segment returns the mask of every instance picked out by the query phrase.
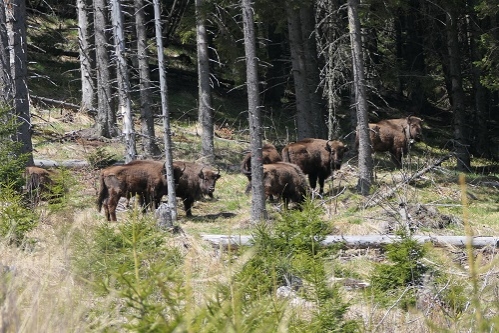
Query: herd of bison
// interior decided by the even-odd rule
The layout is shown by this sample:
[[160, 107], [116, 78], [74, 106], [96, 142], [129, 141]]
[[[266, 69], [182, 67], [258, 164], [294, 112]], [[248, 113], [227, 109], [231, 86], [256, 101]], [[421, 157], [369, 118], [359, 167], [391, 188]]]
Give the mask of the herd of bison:
[[[349, 148], [339, 140], [326, 140], [314, 138], [308, 138], [287, 144], [280, 154], [273, 144], [266, 143], [262, 148], [263, 182], [266, 197], [282, 200], [285, 206], [292, 201], [299, 206], [307, 195], [319, 185], [319, 193], [323, 194], [325, 181], [333, 172], [341, 167], [343, 155]], [[128, 200], [136, 194], [144, 211], [149, 207], [154, 208], [158, 207], [163, 196], [168, 194], [165, 163], [153, 160], [135, 160], [127, 164], [110, 166], [100, 171], [97, 205], [100, 212], [103, 207], [107, 221], [116, 221], [116, 210], [121, 196]], [[369, 124], [372, 147], [374, 152], [390, 152], [392, 160], [400, 168], [402, 156], [407, 154], [409, 146], [412, 142], [422, 140], [422, 119], [414, 116], [404, 118], [384, 120]], [[186, 216], [192, 216], [192, 209], [194, 202], [201, 199], [206, 195], [212, 197], [215, 190], [215, 185], [221, 174], [209, 166], [187, 161], [173, 161], [173, 168], [176, 196], [182, 199]], [[50, 171], [36, 167], [26, 167], [26, 191], [36, 190], [42, 191], [47, 190], [53, 183]], [[249, 182], [245, 193], [251, 192], [251, 154], [247, 153], [241, 164], [241, 172], [248, 177]]]

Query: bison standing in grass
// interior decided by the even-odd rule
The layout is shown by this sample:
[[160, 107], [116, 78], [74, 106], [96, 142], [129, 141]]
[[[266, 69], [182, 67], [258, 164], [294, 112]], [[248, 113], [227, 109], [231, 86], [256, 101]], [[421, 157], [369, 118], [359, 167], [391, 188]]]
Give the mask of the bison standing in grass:
[[[410, 146], [414, 141], [418, 142], [422, 140], [422, 127], [423, 119], [413, 116], [409, 116], [405, 118], [383, 120], [377, 123], [371, 123], [369, 124], [372, 147], [374, 152], [384, 152], [389, 151], [391, 154], [391, 158], [394, 164], [398, 167], [402, 167], [402, 156], [405, 156], [408, 152]], [[358, 147], [358, 135], [356, 138], [356, 144]]]
[[308, 175], [311, 189], [314, 190], [318, 180], [320, 189], [319, 193], [323, 195], [325, 179], [331, 175], [333, 171], [340, 169], [344, 153], [349, 149], [340, 141], [335, 140], [331, 141], [321, 139], [307, 138], [300, 141], [289, 144], [282, 149], [282, 157], [283, 161], [298, 165], [304, 174]]
[[51, 171], [38, 167], [34, 166], [30, 166], [25, 168], [25, 189], [27, 194], [30, 198], [33, 205], [37, 205], [40, 200], [44, 200], [49, 198], [53, 195], [54, 179], [55, 173]]
[[191, 162], [174, 161], [174, 167], [184, 168], [184, 171], [178, 182], [176, 189], [176, 196], [182, 198], [186, 215], [188, 217], [192, 216], [192, 207], [195, 201], [202, 199], [205, 194], [212, 197], [215, 190], [216, 181], [220, 178], [220, 173], [213, 171], [210, 167]]
[[[141, 196], [141, 203], [158, 206], [163, 195], [167, 195], [167, 187], [166, 170], [163, 162], [150, 160], [137, 160], [124, 165], [112, 166], [102, 170], [100, 176], [100, 189], [97, 202], [99, 212], [104, 205], [106, 217], [108, 221], [116, 221], [116, 209], [120, 198], [123, 197], [129, 198], [133, 195], [138, 194]], [[174, 167], [174, 179], [177, 184], [183, 171], [181, 167]]]
[[279, 162], [277, 163], [263, 165], [263, 179], [265, 194], [267, 198], [272, 197], [278, 197], [283, 201], [286, 209], [288, 208], [288, 202], [294, 202], [299, 205], [304, 201], [305, 197], [309, 191], [309, 187], [305, 176], [299, 167], [294, 164], [283, 162]]
[[[267, 143], [262, 146], [262, 164], [268, 164], [275, 163], [283, 161], [282, 160], [281, 156], [274, 145]], [[251, 158], [252, 154], [249, 151], [245, 156], [241, 164], [241, 172], [247, 176], [249, 182], [244, 193], [249, 194], [251, 187]]]

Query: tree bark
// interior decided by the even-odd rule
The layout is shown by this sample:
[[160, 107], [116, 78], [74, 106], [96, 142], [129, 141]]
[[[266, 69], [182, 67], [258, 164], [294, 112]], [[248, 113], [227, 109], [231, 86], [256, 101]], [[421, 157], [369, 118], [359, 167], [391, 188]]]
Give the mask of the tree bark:
[[106, 33], [107, 22], [106, 17], [107, 15], [106, 0], [94, 0], [94, 28], [96, 56], [97, 88], [97, 106], [98, 113], [96, 118], [95, 129], [97, 135], [109, 138], [115, 137], [119, 135], [115, 113], [111, 107], [111, 99], [112, 101], [109, 62], [108, 45]]
[[469, 145], [467, 131], [467, 125], [468, 121], [465, 106], [465, 98], [462, 84], [461, 65], [461, 61], [459, 45], [458, 30], [458, 21], [459, 17], [454, 6], [450, 6], [447, 10], [446, 20], [447, 32], [447, 46], [449, 61], [449, 73], [451, 85], [451, 102], [453, 113], [454, 125], [453, 123], [455, 149], [457, 162], [457, 170], [465, 172], [470, 172], [470, 160]]
[[9, 39], [10, 59], [10, 67], [13, 86], [13, 111], [19, 125], [15, 140], [22, 144], [20, 152], [27, 157], [27, 165], [33, 165], [33, 159], [31, 135], [31, 119], [29, 107], [29, 96], [27, 80], [27, 70], [26, 15], [26, 5], [24, 0], [17, 1], [7, 0], [5, 3], [7, 10], [7, 27]]
[[260, 100], [258, 82], [258, 59], [256, 55], [256, 48], [253, 12], [253, 4], [251, 0], [241, 0], [243, 23], [244, 41], [246, 64], [246, 81], [248, 100], [248, 107], [251, 143], [251, 170], [252, 182], [251, 180], [252, 192], [251, 219], [254, 224], [267, 218], [267, 213], [265, 207], [265, 197], [263, 183], [262, 148], [262, 137], [260, 104]]
[[93, 79], [90, 40], [89, 30], [88, 9], [88, 0], [77, 0], [78, 24], [79, 57], [80, 63], [81, 91], [82, 89], [81, 104], [81, 108], [85, 111], [94, 109], [94, 98], [95, 96]]
[[160, 88], [161, 104], [164, 132], [165, 164], [167, 180], [168, 194], [168, 203], [170, 210], [172, 224], [177, 220], [177, 206], [173, 165], [172, 144], [171, 135], [170, 118], [168, 105], [167, 84], [167, 80], [165, 67], [164, 52], [161, 23], [161, 10], [159, 0], [153, 0], [155, 29], [155, 34], [157, 47], [158, 65], [160, 80]]
[[125, 162], [128, 163], [136, 158], [137, 155], [135, 139], [134, 124], [131, 108], [130, 86], [128, 69], [125, 57], [125, 51], [124, 30], [121, 4], [120, 0], [111, 0], [113, 29], [117, 74], [119, 98], [119, 109], [123, 119], [123, 132], [125, 144]]
[[368, 123], [368, 112], [366, 91], [361, 39], [360, 32], [361, 32], [360, 21], [358, 14], [358, 10], [359, 0], [348, 0], [348, 16], [352, 55], [353, 77], [353, 82], [356, 102], [355, 105], [357, 116], [357, 124], [359, 140], [358, 167], [359, 165], [359, 178], [357, 186], [357, 191], [366, 197], [369, 193], [373, 178], [373, 166], [372, 151]]
[[[342, 245], [347, 248], [365, 249], [366, 248], [381, 248], [389, 244], [400, 242], [403, 238], [393, 235], [332, 235], [326, 237], [320, 244], [326, 247]], [[471, 244], [473, 248], [481, 248], [488, 247], [495, 248], [499, 246], [499, 238], [491, 236], [480, 236], [476, 237], [462, 236], [419, 235], [410, 236], [419, 243], [431, 243], [437, 247], [451, 247], [466, 248], [467, 244]], [[234, 236], [205, 234], [200, 236], [205, 240], [209, 242], [215, 247], [225, 249], [235, 249], [241, 246], [249, 246], [253, 245], [253, 236], [241, 235]]]
[[151, 87], [149, 68], [149, 58], [147, 50], [147, 40], [145, 16], [144, 8], [145, 8], [144, 0], [134, 0], [135, 10], [135, 20], [137, 40], [138, 66], [140, 97], [141, 130], [142, 136], [142, 144], [145, 157], [151, 157], [160, 155], [161, 151], [155, 141], [154, 117], [150, 106], [152, 102], [150, 93]]
[[3, 106], [12, 107], [13, 99], [13, 86], [10, 63], [9, 40], [7, 25], [6, 10], [6, 4], [4, 0], [0, 0], [0, 67], [0, 96], [1, 102]]
[[208, 39], [205, 24], [205, 14], [203, 6], [203, 0], [195, 0], [196, 18], [197, 56], [198, 78], [198, 121], [200, 129], [201, 143], [201, 155], [204, 161], [210, 164], [214, 164], [214, 139], [213, 116], [213, 110], [211, 102], [210, 70], [208, 48]]
[[317, 120], [311, 118], [311, 106], [309, 96], [309, 92], [307, 84], [306, 64], [301, 30], [300, 15], [299, 10], [293, 8], [293, 4], [289, 3], [286, 6], [286, 10], [288, 29], [289, 44], [291, 56], [293, 80], [295, 96], [296, 112], [295, 118], [297, 130], [297, 139], [299, 140], [315, 136], [312, 124]]

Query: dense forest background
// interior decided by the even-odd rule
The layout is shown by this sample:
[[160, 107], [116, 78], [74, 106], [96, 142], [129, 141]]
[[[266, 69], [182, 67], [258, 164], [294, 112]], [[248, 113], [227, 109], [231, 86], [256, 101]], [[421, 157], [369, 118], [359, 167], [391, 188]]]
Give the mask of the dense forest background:
[[[499, 116], [498, 49], [499, 32], [497, 20], [499, 8], [495, 1], [448, 1], [434, 2], [413, 0], [405, 2], [372, 0], [360, 3], [359, 9], [369, 117], [370, 122], [413, 114], [424, 118], [435, 130], [426, 132], [429, 138], [441, 135], [440, 129], [448, 129], [448, 150], [460, 150], [461, 162], [458, 167], [463, 170], [470, 168], [470, 156], [499, 157], [497, 123]], [[352, 139], [351, 133], [356, 125], [351, 55], [346, 1], [261, 1], [254, 3], [254, 18], [256, 27], [259, 87], [264, 119], [277, 120], [288, 127], [287, 140], [293, 140], [309, 137]], [[109, 112], [117, 114], [116, 52], [112, 46], [112, 31], [110, 13], [104, 3], [82, 1], [88, 20], [88, 43], [89, 75], [93, 89], [89, 95], [82, 97], [82, 81], [75, 65], [83, 58], [77, 37], [69, 41], [59, 29], [71, 28], [75, 36], [78, 32], [78, 20], [76, 7], [54, 1], [27, 1], [28, 29], [32, 31], [28, 43], [28, 59], [38, 59], [30, 63], [29, 86], [33, 95], [63, 100], [79, 105], [90, 111], [103, 110], [102, 102], [110, 103]], [[223, 98], [244, 102], [246, 79], [241, 11], [237, 3], [230, 1], [200, 1], [196, 5], [188, 0], [162, 1], [163, 40], [167, 53], [169, 91], [173, 93], [184, 90], [194, 93], [197, 86], [196, 17], [204, 14], [209, 60], [210, 99], [214, 102], [212, 117], [216, 126], [222, 127], [228, 110], [217, 108], [217, 101]], [[140, 87], [139, 58], [137, 48], [136, 1], [122, 1], [126, 58], [130, 75], [133, 110], [137, 117], [146, 103], [150, 105], [152, 114], [160, 115], [157, 64], [154, 46], [153, 4], [141, 1], [145, 16], [144, 24], [150, 80], [150, 102], [139, 102]], [[103, 101], [97, 98], [101, 66], [96, 58], [95, 37], [100, 30], [106, 33], [111, 96]], [[56, 55], [60, 73], [44, 73], [41, 58]], [[41, 15], [53, 19], [53, 28], [41, 30], [36, 20]], [[198, 118], [197, 113], [171, 108], [172, 116]], [[105, 12], [105, 27], [94, 19], [95, 7]], [[119, 131], [111, 129], [96, 133], [109, 137], [118, 135]], [[65, 76], [67, 86], [59, 86], [57, 76]], [[73, 20], [75, 26], [65, 27], [61, 22], [68, 19]], [[243, 114], [237, 120], [247, 122], [247, 116]], [[95, 122], [103, 121], [99, 115]]]

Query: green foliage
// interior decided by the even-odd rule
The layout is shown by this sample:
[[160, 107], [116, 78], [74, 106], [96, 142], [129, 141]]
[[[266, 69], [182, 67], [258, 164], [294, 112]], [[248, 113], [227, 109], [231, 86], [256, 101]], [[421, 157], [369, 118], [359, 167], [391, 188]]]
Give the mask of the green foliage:
[[342, 300], [336, 286], [331, 287], [327, 281], [327, 274], [325, 267], [328, 250], [320, 246], [320, 243], [330, 231], [330, 225], [321, 219], [322, 209], [316, 204], [308, 200], [303, 206], [303, 211], [290, 210], [285, 211], [272, 227], [267, 224], [263, 224], [258, 226], [254, 235], [254, 252], [251, 258], [244, 266], [235, 279], [244, 285], [247, 299], [257, 300], [272, 295], [279, 286], [289, 286], [296, 289], [295, 281], [306, 281], [307, 289], [303, 288], [302, 297], [316, 303], [317, 307], [310, 320], [296, 316], [291, 319], [289, 330], [298, 332], [306, 326], [308, 332], [346, 332], [355, 331], [357, 326], [354, 322], [346, 321], [343, 317], [348, 307]]
[[119, 160], [118, 157], [114, 154], [107, 152], [105, 148], [101, 147], [97, 147], [96, 150], [87, 156], [87, 159], [90, 165], [95, 169], [100, 169], [108, 166], [112, 164], [117, 162]]
[[[421, 259], [425, 254], [427, 250], [424, 246], [413, 239], [404, 235], [401, 241], [386, 246], [386, 254], [388, 263], [380, 263], [375, 266], [374, 271], [371, 277], [371, 286], [375, 294], [382, 303], [387, 301], [386, 296], [390, 295], [390, 291], [395, 291], [416, 286], [421, 284], [424, 275], [429, 268], [421, 263]], [[413, 293], [409, 290], [402, 299], [401, 306], [405, 307], [410, 304], [414, 303]]]
[[0, 187], [0, 237], [6, 238], [9, 243], [20, 245], [26, 240], [27, 234], [37, 226], [38, 222], [38, 216], [31, 210], [27, 208], [23, 200], [23, 196], [20, 194], [11, 186], [8, 185]]
[[24, 182], [22, 175], [23, 175], [28, 158], [28, 156], [21, 154], [22, 143], [13, 140], [13, 137], [17, 131], [19, 126], [17, 118], [11, 116], [9, 107], [4, 106], [0, 106], [0, 161], [3, 161], [0, 164], [0, 186], [6, 186], [14, 189], [20, 191]]

